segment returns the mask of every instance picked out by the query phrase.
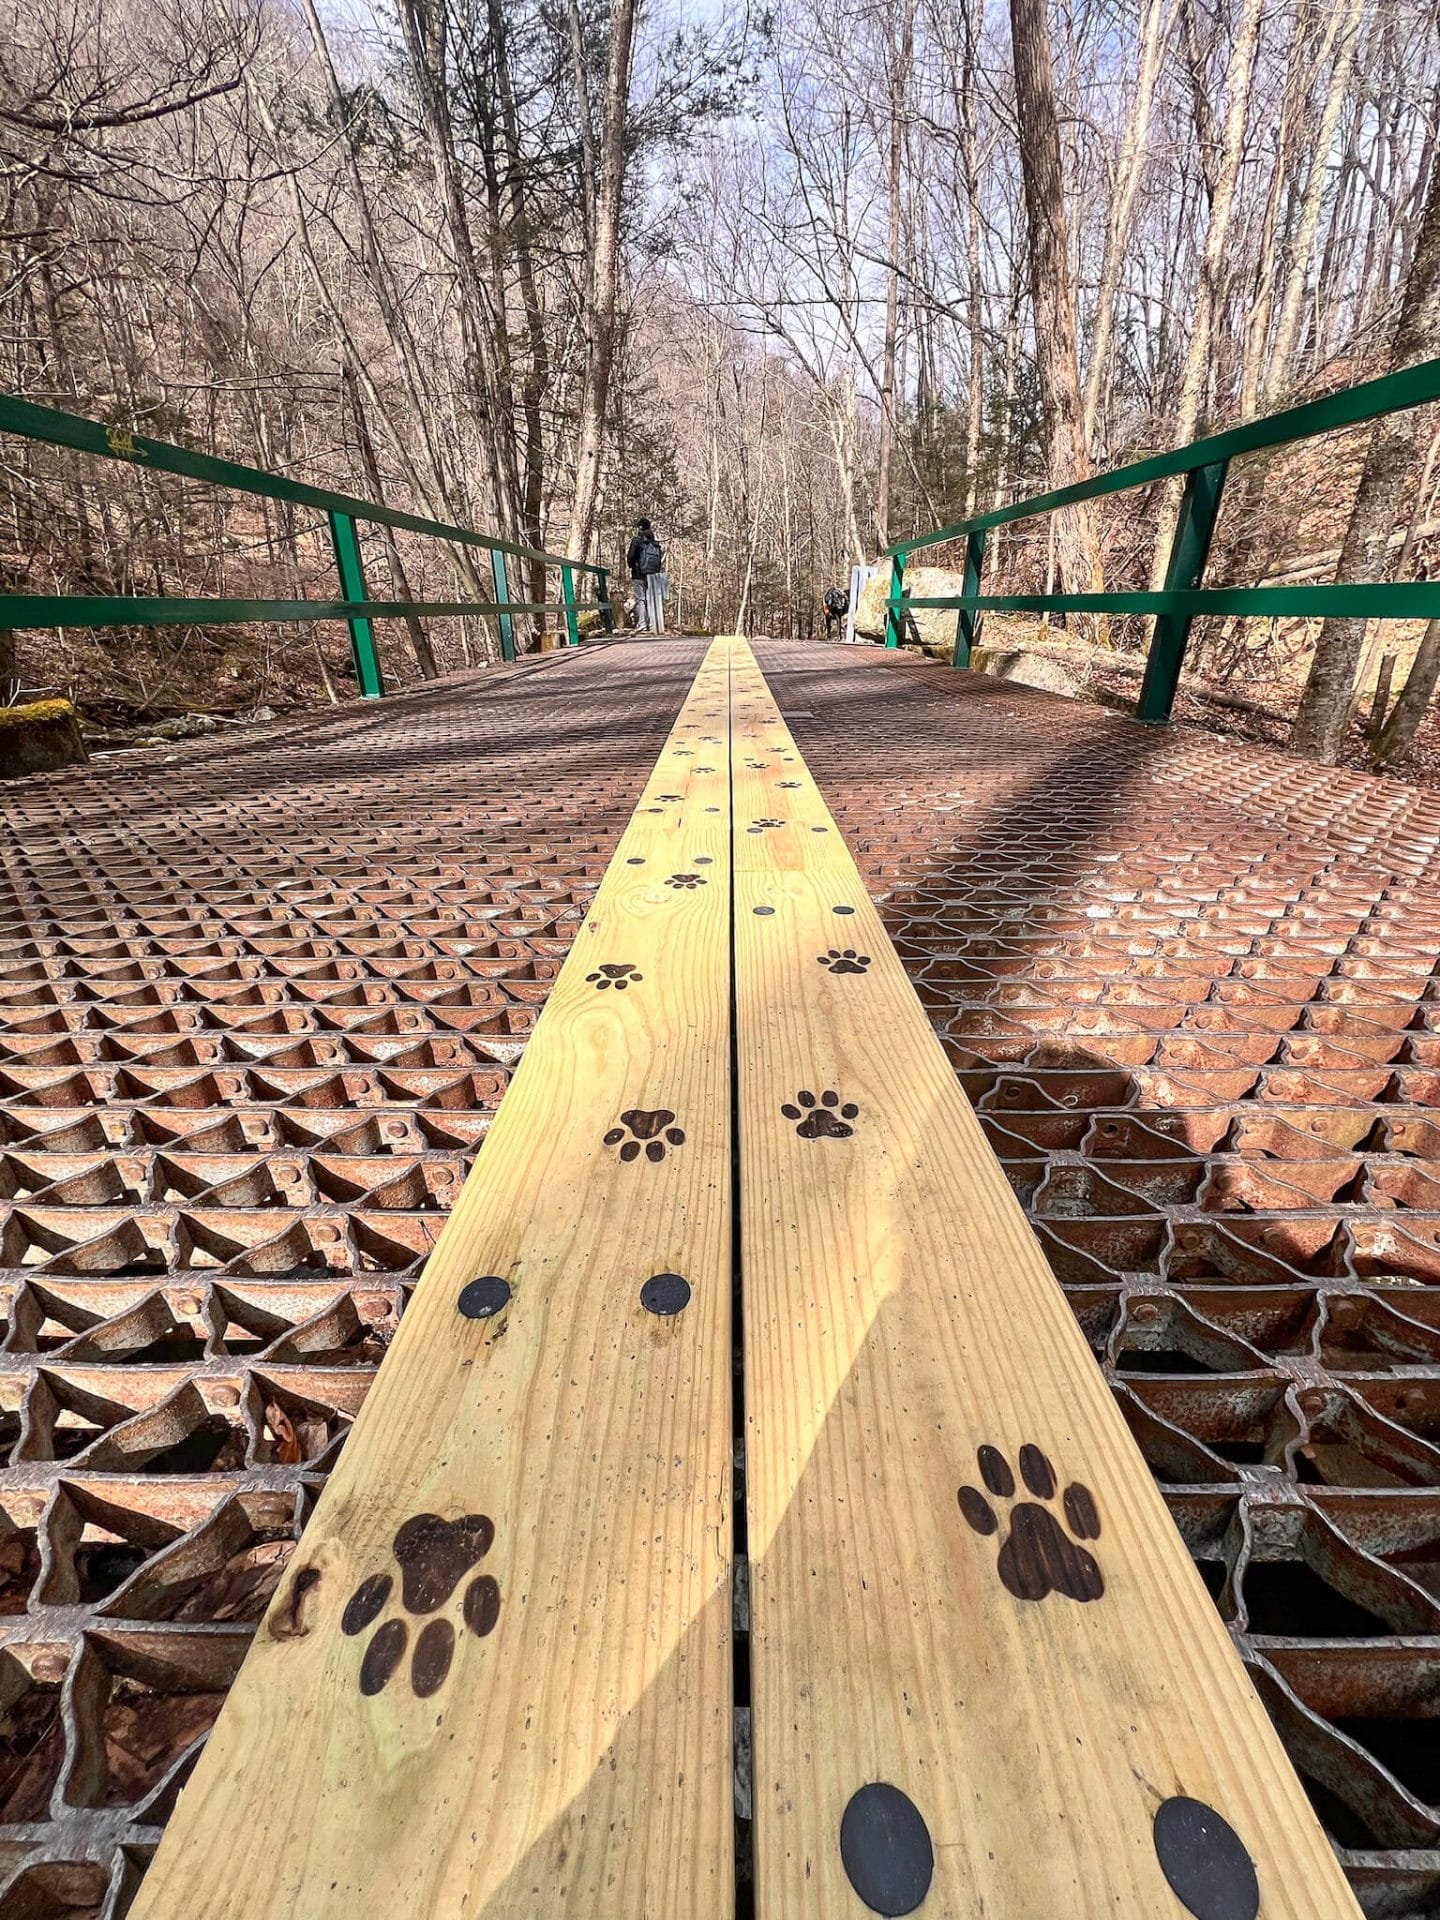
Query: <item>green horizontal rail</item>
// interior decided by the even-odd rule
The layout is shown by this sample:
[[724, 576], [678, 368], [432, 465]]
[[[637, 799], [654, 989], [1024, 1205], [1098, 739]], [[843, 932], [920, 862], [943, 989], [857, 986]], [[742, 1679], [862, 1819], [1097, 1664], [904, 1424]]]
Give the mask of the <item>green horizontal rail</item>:
[[1254, 587], [1061, 594], [965, 595], [905, 598], [905, 608], [924, 608], [1037, 612], [1062, 611], [1149, 615], [1174, 613], [1193, 618], [1209, 615], [1356, 617], [1371, 619], [1426, 619], [1440, 616], [1440, 580], [1393, 583], [1336, 583], [1294, 587]]
[[601, 566], [560, 556], [317, 487], [307, 483], [136, 434], [123, 427], [109, 426], [14, 397], [0, 395], [0, 431], [157, 471], [168, 472], [229, 488], [493, 551], [579, 568], [597, 575], [605, 571]]
[[[503, 660], [515, 659], [514, 615], [561, 613], [569, 644], [579, 644], [579, 611], [597, 611], [607, 632], [613, 627], [606, 567], [561, 556], [362, 500], [132, 432], [127, 426], [102, 424], [12, 396], [0, 395], [0, 431], [154, 471], [171, 473], [257, 496], [306, 506], [325, 513], [343, 597], [322, 601], [143, 596], [0, 595], [0, 630], [64, 627], [86, 628], [347, 620], [359, 692], [365, 699], [384, 696], [384, 678], [372, 622], [377, 618], [429, 615], [491, 615], [496, 618]], [[356, 521], [382, 525], [488, 551], [495, 596], [494, 601], [387, 601], [368, 598]], [[513, 600], [509, 588], [506, 555], [560, 567], [565, 597], [558, 603]], [[575, 599], [575, 570], [593, 575], [597, 600]]]
[[1371, 421], [1386, 414], [1440, 400], [1440, 359], [1433, 359], [1186, 445], [887, 547], [883, 556], [904, 555], [957, 538], [1111, 494], [1150, 484], [1222, 462]]
[[[1422, 619], [1440, 618], [1440, 581], [1329, 583], [1309, 585], [1207, 588], [1201, 586], [1231, 462], [1239, 456], [1296, 443], [1440, 400], [1440, 359], [1433, 359], [1318, 400], [891, 546], [884, 551], [892, 564], [886, 616], [886, 646], [898, 647], [910, 609], [953, 609], [957, 616], [952, 662], [957, 668], [970, 666], [977, 614], [987, 611], [1086, 613], [1153, 616], [1154, 622], [1136, 713], [1147, 724], [1168, 724], [1178, 690], [1191, 624], [1198, 617]], [[987, 530], [1180, 476], [1186, 478], [1165, 570], [1165, 586], [1161, 591], [989, 594], [980, 592]], [[911, 596], [904, 591], [906, 569], [914, 552], [961, 538], [966, 542], [962, 593], [938, 596]]]
[[[409, 614], [444, 615], [504, 615], [564, 610], [562, 603], [446, 601], [337, 600], [220, 600], [203, 598], [129, 597], [116, 598], [10, 595], [0, 597], [0, 630], [62, 626], [84, 628], [130, 625], [147, 626], [348, 620], [359, 618], [399, 618]], [[575, 610], [605, 612], [604, 602], [575, 601]]]

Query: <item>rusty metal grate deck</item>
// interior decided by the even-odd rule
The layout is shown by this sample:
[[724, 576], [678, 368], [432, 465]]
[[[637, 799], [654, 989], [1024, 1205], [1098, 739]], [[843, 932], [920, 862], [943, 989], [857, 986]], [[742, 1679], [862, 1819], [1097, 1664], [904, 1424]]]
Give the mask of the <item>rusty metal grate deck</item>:
[[1370, 1914], [1440, 1914], [1440, 884], [1440, 799], [1188, 731], [1148, 730], [1098, 709], [937, 667], [769, 645], [756, 650], [941, 1036], [1258, 1686]]
[[0, 1413], [8, 1459], [0, 1495], [0, 1910], [36, 1916], [122, 1913], [342, 1442], [700, 658], [701, 646], [678, 643], [658, 655], [623, 646], [451, 684], [427, 694], [137, 763], [115, 762], [6, 789], [0, 885]]
[[[121, 1914], [337, 1450], [702, 653], [699, 643], [624, 644], [138, 763], [114, 762], [5, 790], [0, 889], [0, 1410], [10, 1456], [0, 1486], [0, 1907], [30, 1916]], [[1023, 689], [836, 648], [761, 646], [757, 652], [972, 1098], [1371, 1914], [1440, 1914], [1440, 801], [1192, 733], [1161, 733]]]

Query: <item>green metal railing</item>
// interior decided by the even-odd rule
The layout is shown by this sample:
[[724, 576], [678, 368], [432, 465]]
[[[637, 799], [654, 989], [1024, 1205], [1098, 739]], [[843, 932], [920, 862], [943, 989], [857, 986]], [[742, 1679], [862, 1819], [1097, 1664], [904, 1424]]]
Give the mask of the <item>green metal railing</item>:
[[[514, 615], [561, 613], [569, 646], [579, 644], [579, 614], [598, 611], [605, 631], [613, 631], [607, 568], [523, 546], [331, 491], [8, 396], [0, 395], [0, 432], [323, 511], [327, 517], [342, 598], [320, 601], [123, 596], [0, 595], [0, 629], [218, 624], [344, 620], [348, 623], [358, 689], [364, 698], [382, 697], [384, 682], [373, 627], [375, 619], [411, 615], [491, 615], [498, 621], [503, 659], [515, 659]], [[356, 522], [379, 524], [489, 551], [494, 601], [374, 601], [367, 594]], [[558, 603], [518, 601], [510, 592], [506, 557], [541, 561], [560, 569], [563, 598]], [[594, 575], [596, 598], [588, 601], [576, 597], [576, 571]]]
[[[892, 546], [886, 625], [886, 647], [899, 646], [907, 608], [953, 608], [958, 610], [953, 665], [969, 667], [978, 613], [985, 611], [1058, 611], [1154, 615], [1154, 627], [1135, 715], [1145, 723], [1166, 724], [1170, 719], [1193, 619], [1207, 615], [1428, 619], [1440, 616], [1440, 581], [1205, 589], [1201, 585], [1231, 461], [1240, 456], [1291, 444], [1440, 399], [1440, 359], [1433, 359], [1205, 439]], [[1025, 594], [982, 594], [986, 531], [992, 528], [1182, 475], [1185, 482], [1162, 591]], [[964, 537], [966, 544], [961, 594], [911, 598], [903, 587], [908, 557], [919, 550]]]

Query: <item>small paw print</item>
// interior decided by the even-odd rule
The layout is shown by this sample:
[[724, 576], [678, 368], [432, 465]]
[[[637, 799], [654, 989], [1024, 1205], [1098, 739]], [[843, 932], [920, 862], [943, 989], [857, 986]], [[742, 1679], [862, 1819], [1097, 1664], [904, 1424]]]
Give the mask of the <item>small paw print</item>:
[[[433, 1616], [418, 1632], [410, 1658], [410, 1687], [417, 1698], [428, 1698], [439, 1690], [450, 1670], [456, 1642], [456, 1624], [441, 1613], [463, 1578], [487, 1555], [494, 1538], [494, 1524], [487, 1515], [474, 1514], [450, 1521], [426, 1512], [404, 1522], [395, 1534], [391, 1549], [401, 1577], [401, 1606], [409, 1616]], [[371, 1697], [384, 1689], [405, 1657], [411, 1631], [404, 1617], [395, 1615], [382, 1622], [367, 1644], [360, 1665], [359, 1690]], [[353, 1638], [366, 1630], [383, 1613], [394, 1591], [395, 1576], [387, 1570], [364, 1579], [349, 1598], [341, 1618], [341, 1633]], [[459, 1609], [461, 1624], [478, 1638], [488, 1637], [498, 1622], [501, 1596], [498, 1582], [487, 1573], [468, 1582]]]
[[838, 950], [830, 949], [825, 953], [817, 956], [818, 962], [836, 975], [857, 974], [864, 975], [871, 963], [871, 957], [851, 949]]
[[799, 789], [803, 783], [798, 780], [788, 780], [778, 783], [782, 789]]
[[627, 1164], [638, 1159], [643, 1149], [646, 1158], [654, 1164], [665, 1159], [667, 1147], [673, 1149], [684, 1144], [686, 1136], [682, 1129], [675, 1125], [676, 1116], [673, 1111], [632, 1109], [621, 1113], [620, 1124], [605, 1132], [603, 1143], [608, 1146], [619, 1146], [619, 1159]]
[[780, 819], [767, 817], [755, 820], [746, 831], [752, 834], [756, 834], [768, 829], [778, 828], [785, 823]]
[[666, 803], [677, 803], [683, 800], [683, 795], [666, 793], [654, 796], [659, 802]]
[[799, 1123], [795, 1129], [800, 1138], [810, 1140], [824, 1138], [845, 1139], [853, 1136], [854, 1128], [848, 1123], [858, 1116], [860, 1108], [852, 1102], [841, 1104], [839, 1094], [832, 1090], [826, 1090], [817, 1098], [813, 1092], [801, 1089], [796, 1096], [795, 1103], [784, 1102], [780, 1110], [786, 1118]]
[[697, 887], [707, 884], [705, 877], [695, 873], [684, 872], [674, 874], [664, 883], [677, 890], [692, 890]]
[[[1010, 1534], [1001, 1547], [996, 1568], [1003, 1585], [1019, 1600], [1042, 1601], [1052, 1592], [1083, 1602], [1098, 1600], [1104, 1593], [1104, 1579], [1095, 1558], [1076, 1541], [1100, 1538], [1101, 1524], [1093, 1493], [1078, 1481], [1067, 1487], [1062, 1498], [1065, 1528], [1050, 1507], [1036, 1502], [1053, 1500], [1058, 1486], [1053, 1466], [1039, 1447], [1027, 1443], [1019, 1451], [1020, 1476], [1035, 1501], [1021, 1501], [1010, 1509]], [[999, 1500], [1011, 1500], [1016, 1492], [1015, 1474], [1005, 1456], [994, 1446], [982, 1445], [977, 1449], [977, 1464], [986, 1489]], [[1000, 1523], [990, 1499], [980, 1489], [965, 1484], [956, 1495], [964, 1519], [976, 1533], [986, 1536], [996, 1533]]]
[[598, 992], [612, 988], [618, 991], [623, 991], [633, 984], [638, 984], [645, 978], [632, 963], [616, 963], [601, 965], [586, 976], [587, 983], [593, 984]]

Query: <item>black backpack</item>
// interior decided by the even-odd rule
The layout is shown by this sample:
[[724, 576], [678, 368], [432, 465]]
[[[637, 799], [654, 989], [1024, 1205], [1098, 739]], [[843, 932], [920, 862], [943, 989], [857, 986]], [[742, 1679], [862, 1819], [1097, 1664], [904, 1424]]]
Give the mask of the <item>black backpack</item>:
[[643, 541], [638, 549], [636, 565], [638, 574], [642, 576], [648, 576], [660, 573], [663, 569], [663, 552], [661, 547], [652, 537]]

